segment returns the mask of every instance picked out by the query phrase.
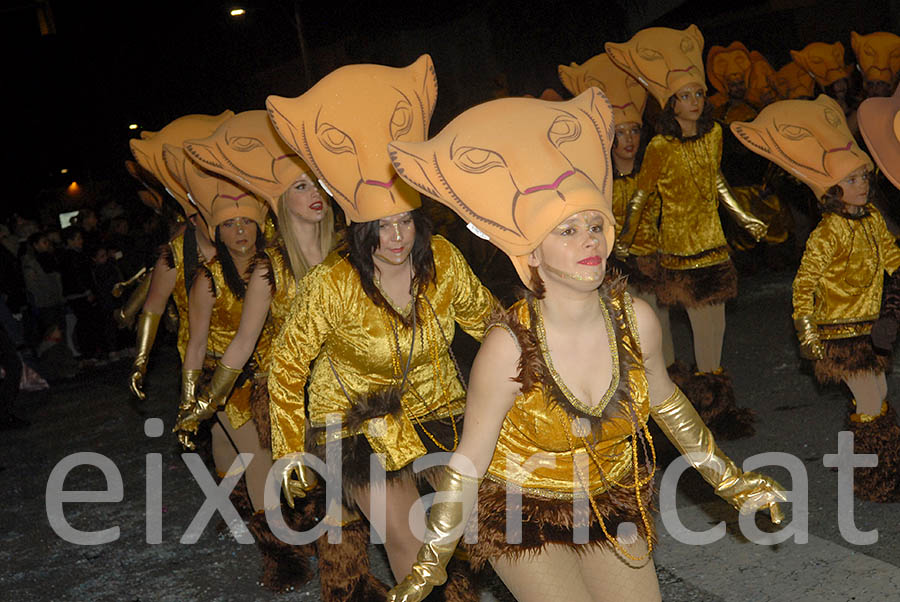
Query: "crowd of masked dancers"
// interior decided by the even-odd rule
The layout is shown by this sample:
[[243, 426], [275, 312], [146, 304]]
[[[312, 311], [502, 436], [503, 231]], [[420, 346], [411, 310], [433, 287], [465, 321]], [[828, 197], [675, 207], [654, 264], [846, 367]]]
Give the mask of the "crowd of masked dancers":
[[[737, 296], [736, 254], [783, 245], [797, 236], [791, 215], [810, 193], [813, 220], [793, 285], [793, 317], [802, 356], [811, 360], [819, 382], [847, 384], [854, 406], [847, 419], [857, 453], [878, 453], [878, 466], [855, 470], [855, 496], [880, 503], [900, 501], [900, 433], [884, 379], [900, 318], [900, 248], [875, 202], [876, 189], [900, 185], [900, 95], [889, 96], [900, 74], [900, 37], [887, 33], [851, 36], [867, 100], [855, 106], [841, 45], [812, 43], [777, 73], [760, 54], [739, 43], [710, 49], [703, 64], [703, 35], [695, 25], [685, 30], [649, 27], [580, 65], [559, 66], [560, 80], [574, 98], [501, 98], [471, 107], [429, 138], [440, 70], [426, 54], [405, 68], [362, 64], [339, 67], [297, 98], [268, 97], [265, 110], [184, 116], [131, 142], [131, 171], [147, 188], [141, 193], [157, 208], [168, 193], [184, 210], [183, 230], [167, 244], [127, 308], [137, 314], [137, 355], [128, 385], [140, 400], [160, 320], [171, 298], [178, 312], [177, 348], [183, 361], [179, 409], [173, 432], [184, 449], [204, 453], [220, 479], [241, 474], [230, 498], [256, 540], [263, 562], [262, 586], [282, 592], [311, 579], [311, 557], [317, 558], [323, 600], [423, 600], [436, 586], [445, 600], [479, 600], [474, 574], [490, 565], [517, 600], [659, 600], [660, 593], [652, 558], [654, 489], [661, 432], [727, 503], [743, 513], [762, 511], [781, 523], [784, 489], [765, 474], [741, 471], [714, 441], [753, 433], [754, 412], [739, 406], [721, 359], [728, 301]], [[506, 307], [504, 291], [486, 288], [461, 250], [433, 228], [450, 209], [468, 226], [462, 237], [505, 253], [524, 287], [523, 297]], [[341, 538], [291, 546], [275, 534], [268, 518], [273, 512], [297, 532], [321, 523], [340, 527]], [[669, 307], [684, 308], [691, 324], [694, 358], [676, 360], [669, 327]], [[392, 589], [371, 573], [367, 553], [371, 529], [379, 532], [396, 585]], [[457, 326], [481, 343], [466, 380], [451, 348]], [[325, 498], [327, 475], [312, 469], [340, 442], [340, 497]], [[265, 496], [266, 480], [275, 464], [282, 497]], [[419, 470], [415, 460], [444, 451], [440, 465]], [[438, 495], [426, 514], [421, 497], [428, 490]], [[464, 527], [478, 536], [461, 540]]]

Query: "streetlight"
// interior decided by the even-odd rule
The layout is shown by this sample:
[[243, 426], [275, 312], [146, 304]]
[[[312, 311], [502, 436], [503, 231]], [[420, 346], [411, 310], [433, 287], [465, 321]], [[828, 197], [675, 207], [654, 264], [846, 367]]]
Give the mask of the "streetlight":
[[234, 8], [230, 10], [230, 15], [233, 17], [237, 17], [245, 15], [246, 11], [242, 8]]
[[67, 169], [69, 168], [63, 168], [60, 170], [60, 174], [67, 174], [69, 170]]
[[139, 125], [135, 123], [132, 123], [128, 125], [128, 129], [131, 130], [137, 130], [139, 127]]

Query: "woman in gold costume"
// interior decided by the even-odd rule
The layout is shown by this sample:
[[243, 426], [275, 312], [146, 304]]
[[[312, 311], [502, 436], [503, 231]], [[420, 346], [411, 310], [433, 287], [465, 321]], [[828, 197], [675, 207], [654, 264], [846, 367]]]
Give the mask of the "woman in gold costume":
[[187, 229], [164, 246], [150, 276], [150, 288], [136, 327], [136, 345], [137, 351], [129, 381], [130, 392], [139, 400], [145, 399], [143, 382], [159, 323], [170, 295], [174, 299], [179, 318], [177, 342], [178, 351], [183, 362], [189, 334], [188, 317], [188, 293], [196, 268], [215, 256], [215, 247], [206, 230], [206, 225], [195, 206], [189, 201], [187, 189], [167, 169], [163, 146], [168, 143], [178, 150], [186, 138], [207, 136], [234, 113], [227, 111], [217, 116], [203, 115], [189, 115], [178, 118], [158, 132], [148, 132], [140, 139], [133, 139], [130, 144], [133, 155], [141, 167], [152, 173], [181, 206], [188, 221]]
[[[269, 528], [264, 509], [264, 487], [272, 463], [269, 415], [269, 398], [266, 384], [271, 340], [280, 329], [287, 315], [299, 281], [311, 265], [319, 263], [333, 246], [334, 231], [331, 207], [317, 188], [305, 165], [277, 136], [264, 110], [238, 113], [226, 121], [209, 138], [185, 140], [184, 149], [198, 164], [239, 184], [266, 200], [279, 217], [280, 234], [288, 246], [287, 252], [278, 244], [257, 252], [247, 268], [248, 277], [238, 327], [218, 362], [209, 383], [196, 396], [194, 406], [182, 414], [176, 429], [192, 432], [225, 405], [248, 360], [256, 362], [250, 407], [255, 433], [238, 428], [232, 437], [242, 450], [257, 453], [244, 476], [253, 511], [247, 524], [263, 552], [262, 586], [277, 591], [285, 591], [309, 580], [308, 546], [292, 546], [278, 539]], [[244, 445], [244, 437], [256, 438], [259, 446]], [[295, 529], [308, 528], [294, 524]]]
[[[301, 451], [324, 458], [327, 446], [340, 443], [344, 510], [329, 509], [328, 520], [342, 525], [344, 538], [358, 531], [352, 520], [357, 507], [382, 537], [393, 574], [400, 579], [411, 567], [420, 542], [410, 528], [409, 511], [422, 511], [412, 462], [432, 451], [454, 451], [459, 441], [466, 393], [450, 349], [456, 325], [480, 341], [485, 321], [495, 306], [493, 297], [474, 275], [459, 251], [443, 237], [433, 235], [418, 194], [396, 176], [386, 151], [392, 139], [424, 140], [436, 96], [436, 78], [427, 54], [405, 69], [374, 65], [350, 65], [332, 72], [298, 99], [270, 97], [266, 104], [279, 134], [315, 172], [339, 204], [349, 222], [346, 246], [330, 255], [304, 278], [290, 315], [273, 349], [269, 383], [273, 457], [279, 459]], [[443, 593], [448, 600], [477, 600], [477, 594], [461, 566]], [[290, 499], [293, 476], [307, 473], [302, 457], [292, 456], [285, 470], [285, 493]], [[385, 591], [370, 589], [347, 599], [383, 599]], [[326, 423], [340, 419], [334, 438], [326, 445]], [[352, 582], [329, 584], [333, 588], [354, 589]], [[323, 582], [323, 595], [333, 594]], [[303, 391], [308, 382], [308, 403]]]
[[[411, 571], [392, 591], [389, 601], [420, 601], [445, 578], [444, 565], [452, 555], [471, 511], [477, 506], [477, 541], [467, 548], [474, 568], [488, 561], [518, 601], [660, 600], [652, 559], [653, 531], [650, 514], [655, 455], [646, 420], [651, 416], [724, 499], [745, 512], [767, 507], [778, 522], [779, 486], [762, 475], [741, 472], [720, 450], [690, 403], [668, 377], [661, 351], [661, 329], [651, 306], [625, 293], [621, 281], [602, 283], [615, 228], [611, 208], [610, 148], [613, 112], [598, 88], [590, 88], [570, 102], [547, 102], [535, 99], [500, 99], [467, 110], [426, 143], [391, 143], [394, 165], [417, 190], [435, 192], [446, 182], [437, 199], [454, 209], [509, 256], [531, 293], [491, 321], [472, 369], [463, 438], [437, 483], [438, 496], [430, 511], [426, 540]], [[454, 156], [448, 149], [478, 149]]]
[[722, 437], [731, 438], [753, 434], [752, 412], [736, 406], [731, 379], [720, 364], [725, 328], [725, 302], [737, 296], [737, 273], [731, 260], [718, 213], [719, 204], [758, 241], [765, 233], [766, 225], [740, 208], [720, 171], [722, 148], [722, 129], [712, 118], [710, 105], [706, 101], [706, 87], [702, 59], [703, 37], [695, 25], [683, 31], [661, 28], [645, 28], [624, 44], [606, 43], [606, 52], [616, 64], [649, 89], [663, 108], [657, 119], [657, 134], [648, 144], [636, 183], [636, 191], [628, 203], [622, 232], [616, 243], [616, 256], [625, 257], [629, 254], [640, 212], [657, 193], [661, 201], [659, 240], [660, 285], [656, 291], [660, 304], [685, 308], [692, 326], [696, 372], [679, 374], [676, 379], [685, 389], [710, 427]]

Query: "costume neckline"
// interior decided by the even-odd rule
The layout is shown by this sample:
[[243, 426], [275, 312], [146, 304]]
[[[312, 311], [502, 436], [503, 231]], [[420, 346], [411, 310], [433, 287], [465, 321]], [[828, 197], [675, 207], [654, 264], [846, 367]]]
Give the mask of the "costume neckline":
[[595, 405], [586, 404], [576, 397], [566, 385], [554, 366], [547, 342], [543, 318], [539, 300], [533, 303], [536, 321], [536, 332], [541, 353], [548, 371], [559, 389], [573, 407], [584, 414], [600, 417], [617, 390], [620, 377], [619, 352], [617, 340], [613, 323], [608, 307], [598, 292], [598, 299], [605, 322], [611, 355], [612, 371], [610, 383], [605, 393]]

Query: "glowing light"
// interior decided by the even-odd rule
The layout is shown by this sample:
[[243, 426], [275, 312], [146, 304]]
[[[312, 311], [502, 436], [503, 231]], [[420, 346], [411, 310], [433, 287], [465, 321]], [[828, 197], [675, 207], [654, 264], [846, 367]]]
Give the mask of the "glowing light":
[[73, 180], [66, 190], [68, 194], [73, 195], [77, 195], [82, 191], [76, 181]]
[[138, 124], [134, 123], [133, 123], [128, 126], [129, 131], [130, 130], [136, 130], [139, 128]]
[[63, 168], [60, 170], [60, 174], [67, 174], [69, 170], [67, 168]]
[[230, 10], [230, 15], [233, 17], [243, 16], [246, 12], [245, 9], [241, 8], [235, 8]]

